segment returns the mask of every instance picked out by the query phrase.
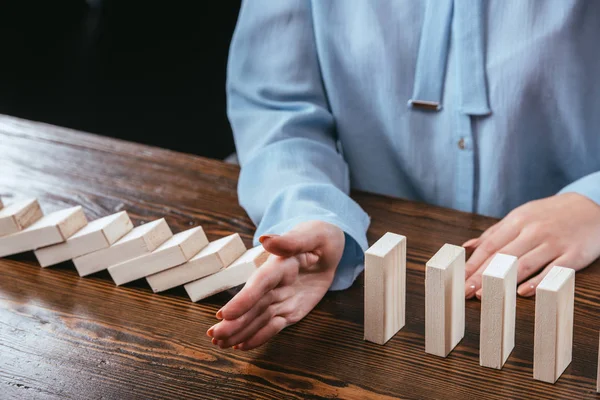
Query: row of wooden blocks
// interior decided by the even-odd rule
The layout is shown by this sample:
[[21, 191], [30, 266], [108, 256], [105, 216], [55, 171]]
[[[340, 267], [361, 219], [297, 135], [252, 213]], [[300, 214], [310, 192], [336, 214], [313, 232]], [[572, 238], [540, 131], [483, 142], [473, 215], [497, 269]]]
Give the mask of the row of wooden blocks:
[[71, 260], [81, 277], [107, 270], [116, 284], [121, 285], [140, 279], [145, 278], [154, 292], [160, 292], [183, 285], [191, 300], [196, 302], [212, 295], [235, 287], [245, 283], [255, 269], [265, 261], [268, 255], [261, 245], [247, 250], [239, 234], [234, 234], [209, 242], [201, 226], [174, 235], [163, 218], [134, 227], [126, 211], [124, 211], [88, 222], [81, 205], [44, 215], [36, 199], [26, 199], [3, 207], [0, 200], [0, 258], [32, 250], [42, 268]]
[[[388, 232], [365, 252], [365, 278], [364, 339], [375, 343], [384, 344], [400, 330], [405, 324], [406, 237]], [[425, 352], [446, 358], [465, 335], [465, 248], [446, 243], [426, 264], [425, 281]], [[533, 378], [554, 384], [572, 360], [575, 273], [573, 269], [554, 266], [536, 289]], [[480, 330], [480, 366], [501, 369], [515, 346], [517, 257], [497, 253], [483, 273]]]

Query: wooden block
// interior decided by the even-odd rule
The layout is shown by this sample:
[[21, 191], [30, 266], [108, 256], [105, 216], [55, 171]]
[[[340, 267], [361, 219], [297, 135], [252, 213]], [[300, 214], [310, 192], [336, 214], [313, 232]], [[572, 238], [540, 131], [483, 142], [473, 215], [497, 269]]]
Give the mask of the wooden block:
[[134, 228], [110, 247], [72, 259], [80, 276], [86, 276], [104, 270], [113, 265], [136, 258], [153, 251], [166, 241], [173, 236], [171, 231], [164, 218], [156, 220]]
[[464, 337], [465, 325], [465, 248], [449, 244], [445, 244], [426, 264], [425, 291], [425, 352], [445, 358]]
[[573, 326], [575, 273], [573, 269], [554, 266], [536, 289], [535, 314], [534, 359], [533, 374], [535, 379], [554, 384], [570, 363], [572, 359], [572, 348]]
[[110, 266], [108, 270], [115, 283], [121, 285], [134, 281], [184, 263], [194, 256], [204, 247], [208, 245], [208, 240], [202, 228], [197, 227], [178, 233], [169, 239], [152, 252], [124, 262]]
[[256, 269], [265, 262], [269, 254], [260, 245], [247, 251], [228, 267], [216, 273], [184, 285], [186, 291], [193, 302], [196, 302], [203, 299], [226, 290], [230, 289], [245, 283]]
[[58, 211], [44, 216], [36, 222], [23, 230], [4, 237], [0, 237], [0, 257], [16, 254], [37, 249], [41, 247], [63, 242], [88, 223], [81, 206], [77, 206], [67, 209]]
[[600, 392], [600, 343], [599, 345], [598, 359], [597, 368], [597, 382], [596, 389], [599, 394]]
[[38, 202], [36, 199], [28, 199], [9, 204], [4, 208], [0, 207], [0, 237], [15, 233], [21, 231], [40, 219], [43, 215], [42, 211]]
[[406, 258], [406, 237], [388, 232], [383, 236], [365, 252], [364, 330], [364, 340], [383, 345], [401, 329], [405, 324]]
[[480, 366], [501, 369], [514, 347], [515, 337], [517, 266], [517, 257], [503, 254], [496, 254], [484, 272], [482, 278], [481, 320], [480, 327]]
[[109, 247], [122, 237], [133, 229], [133, 225], [129, 217], [125, 211], [124, 211], [95, 220], [91, 222], [76, 233], [63, 243], [41, 248], [34, 252], [37, 259], [42, 267], [53, 265]]
[[240, 236], [236, 233], [211, 242], [196, 255], [187, 262], [183, 264], [152, 275], [147, 276], [147, 280], [150, 286], [155, 293], [167, 290], [199, 279], [217, 272], [222, 269], [228, 266], [235, 260], [245, 253], [246, 248]]

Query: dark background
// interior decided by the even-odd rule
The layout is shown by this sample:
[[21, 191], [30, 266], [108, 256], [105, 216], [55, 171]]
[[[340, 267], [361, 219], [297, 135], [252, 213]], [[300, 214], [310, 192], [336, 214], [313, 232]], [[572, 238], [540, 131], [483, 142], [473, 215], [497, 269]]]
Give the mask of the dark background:
[[227, 54], [240, 6], [240, 0], [212, 1], [64, 0], [29, 1], [25, 0], [0, 0], [0, 113], [172, 149], [214, 158], [223, 158], [235, 151], [230, 127], [226, 115], [225, 81]]

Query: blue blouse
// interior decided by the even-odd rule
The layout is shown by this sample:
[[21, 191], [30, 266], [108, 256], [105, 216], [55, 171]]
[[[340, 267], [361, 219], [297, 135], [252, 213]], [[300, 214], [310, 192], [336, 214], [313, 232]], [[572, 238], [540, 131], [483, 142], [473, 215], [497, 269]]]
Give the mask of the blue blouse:
[[[242, 6], [230, 49], [227, 84], [228, 114], [233, 129], [241, 170], [238, 190], [240, 202], [257, 226], [256, 238], [265, 233], [283, 233], [304, 220], [323, 220], [339, 226], [346, 234], [346, 247], [331, 290], [348, 288], [361, 271], [369, 217], [347, 194], [353, 188], [498, 217], [525, 202], [563, 192], [577, 192], [600, 204], [600, 1], [590, 0], [386, 0], [370, 1], [246, 0]], [[411, 237], [398, 226], [396, 232]]]

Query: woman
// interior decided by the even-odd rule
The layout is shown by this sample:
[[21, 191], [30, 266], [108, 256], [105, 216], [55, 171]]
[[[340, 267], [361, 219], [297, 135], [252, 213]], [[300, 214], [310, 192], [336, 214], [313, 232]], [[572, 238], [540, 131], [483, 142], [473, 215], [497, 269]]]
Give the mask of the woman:
[[245, 286], [216, 316], [224, 320], [207, 331], [217, 345], [248, 350], [264, 343], [282, 329], [306, 316], [328, 290], [347, 289], [361, 271], [369, 217], [348, 195], [350, 187], [503, 218], [499, 223], [463, 245], [475, 249], [467, 264], [466, 297], [480, 296], [481, 274], [496, 251], [518, 256], [518, 294], [529, 297], [552, 265], [583, 269], [600, 255], [600, 54], [596, 43], [600, 35], [600, 1], [489, 0], [365, 1], [248, 0], [243, 3], [230, 51], [227, 88], [229, 113], [242, 170], [238, 187], [240, 202], [257, 226], [257, 237], [272, 255]]

